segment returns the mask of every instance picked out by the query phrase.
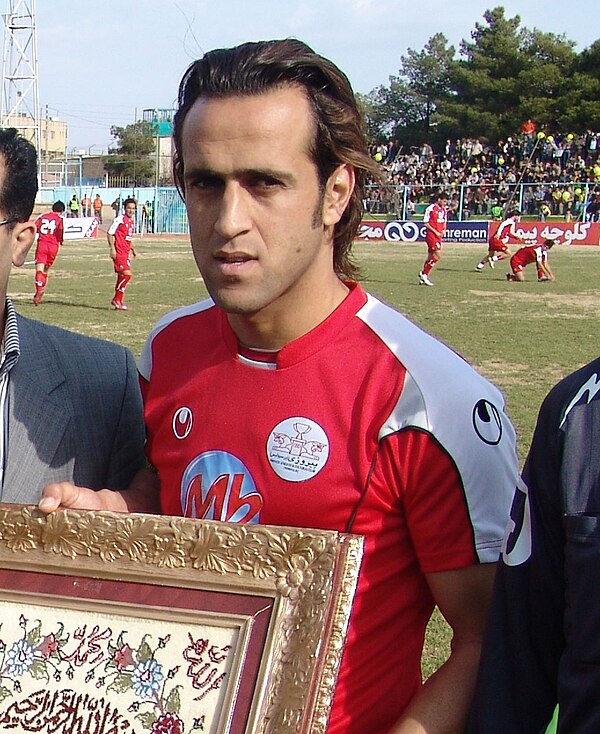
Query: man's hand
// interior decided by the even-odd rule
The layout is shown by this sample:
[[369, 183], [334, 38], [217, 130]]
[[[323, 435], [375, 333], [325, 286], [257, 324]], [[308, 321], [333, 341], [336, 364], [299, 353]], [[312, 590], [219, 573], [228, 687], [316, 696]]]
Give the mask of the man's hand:
[[149, 469], [140, 469], [132, 480], [127, 490], [121, 491], [115, 491], [108, 489], [94, 490], [84, 487], [77, 486], [69, 482], [62, 482], [45, 485], [38, 506], [41, 511], [47, 514], [59, 509], [102, 510], [117, 512], [134, 512], [156, 514], [160, 513], [160, 481], [156, 473]]
[[103, 510], [113, 509], [110, 496], [119, 494], [108, 490], [95, 491], [85, 487], [80, 487], [68, 482], [48, 484], [43, 490], [38, 506], [43, 513], [50, 513], [60, 509]]

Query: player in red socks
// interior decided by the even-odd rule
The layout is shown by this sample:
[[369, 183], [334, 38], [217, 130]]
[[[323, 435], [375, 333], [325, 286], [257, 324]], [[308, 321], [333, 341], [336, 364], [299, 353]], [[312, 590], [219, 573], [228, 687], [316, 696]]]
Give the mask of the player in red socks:
[[441, 256], [442, 242], [447, 222], [447, 211], [446, 207], [448, 200], [448, 194], [441, 192], [436, 196], [436, 201], [428, 206], [425, 212], [423, 221], [426, 231], [425, 237], [428, 250], [428, 255], [422, 270], [419, 274], [419, 283], [423, 285], [432, 286], [433, 284], [428, 276], [431, 270], [439, 260]]
[[136, 257], [136, 251], [132, 239], [135, 223], [136, 200], [128, 197], [123, 203], [124, 213], [116, 216], [107, 233], [107, 237], [110, 249], [110, 254], [117, 277], [114, 296], [111, 303], [115, 310], [127, 310], [127, 306], [123, 302], [125, 290], [132, 276], [130, 254]]
[[41, 215], [35, 220], [37, 242], [35, 256], [35, 292], [33, 301], [36, 306], [40, 304], [47, 284], [48, 272], [55, 260], [59, 248], [63, 241], [64, 229], [62, 216], [66, 208], [62, 201], [56, 201], [52, 207], [52, 211]]
[[486, 264], [493, 269], [496, 262], [512, 256], [509, 246], [509, 239], [524, 241], [524, 236], [515, 229], [516, 225], [520, 220], [521, 213], [518, 209], [514, 209], [509, 212], [507, 217], [502, 221], [490, 237], [487, 255], [477, 264], [475, 268], [477, 272], [482, 272]]
[[538, 281], [554, 281], [555, 277], [548, 261], [548, 251], [554, 246], [554, 240], [547, 239], [540, 245], [536, 245], [526, 246], [519, 249], [516, 254], [511, 257], [510, 264], [512, 272], [506, 274], [506, 280], [514, 282], [521, 282], [525, 280], [524, 269], [528, 264], [535, 263], [538, 276]]

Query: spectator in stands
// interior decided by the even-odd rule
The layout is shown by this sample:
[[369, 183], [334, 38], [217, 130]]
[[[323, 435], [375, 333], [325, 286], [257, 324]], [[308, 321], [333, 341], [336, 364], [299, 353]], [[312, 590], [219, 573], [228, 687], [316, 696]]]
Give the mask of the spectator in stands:
[[595, 222], [600, 221], [600, 193], [596, 193], [586, 208], [586, 221]]
[[[401, 201], [404, 193], [403, 186], [410, 186], [412, 199], [415, 204], [428, 202], [433, 188], [465, 185], [473, 188], [463, 188], [463, 216], [490, 216], [493, 205], [498, 198], [508, 202], [513, 196], [517, 182], [534, 183], [535, 187], [525, 188], [521, 208], [528, 215], [538, 215], [541, 203], [547, 201], [556, 216], [566, 216], [566, 208], [562, 195], [566, 187], [558, 186], [554, 202], [548, 192], [548, 186], [554, 184], [582, 184], [585, 198], [585, 184], [600, 182], [600, 166], [596, 152], [598, 134], [590, 130], [586, 135], [557, 132], [548, 135], [541, 131], [536, 133], [519, 133], [493, 144], [467, 138], [454, 141], [446, 140], [438, 156], [427, 142], [419, 148], [404, 150], [398, 140], [390, 140], [381, 148], [383, 179], [395, 188], [396, 196], [384, 198], [374, 190], [370, 193], [368, 210], [372, 213], [392, 214], [393, 202]], [[575, 204], [572, 213], [576, 217]]]

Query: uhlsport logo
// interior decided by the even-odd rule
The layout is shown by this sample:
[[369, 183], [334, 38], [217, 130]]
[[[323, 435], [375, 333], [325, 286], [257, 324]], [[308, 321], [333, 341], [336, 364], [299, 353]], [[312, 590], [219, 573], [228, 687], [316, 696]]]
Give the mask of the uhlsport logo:
[[325, 465], [329, 455], [329, 442], [326, 433], [315, 421], [302, 417], [293, 417], [280, 422], [273, 430], [268, 439], [266, 448], [268, 461], [277, 475], [286, 481], [297, 482], [303, 481], [313, 478]]
[[181, 440], [186, 438], [189, 434], [192, 428], [193, 422], [193, 416], [190, 408], [183, 406], [178, 409], [174, 414], [172, 422], [172, 427], [175, 437]]
[[474, 407], [472, 418], [474, 428], [477, 434], [482, 441], [489, 445], [496, 445], [500, 442], [503, 432], [500, 414], [495, 405], [484, 399], [480, 399]]
[[263, 506], [263, 499], [245, 465], [236, 457], [224, 451], [208, 451], [194, 458], [187, 467], [182, 477], [180, 497], [182, 512], [187, 517], [244, 523], [258, 523], [260, 519], [260, 512]]

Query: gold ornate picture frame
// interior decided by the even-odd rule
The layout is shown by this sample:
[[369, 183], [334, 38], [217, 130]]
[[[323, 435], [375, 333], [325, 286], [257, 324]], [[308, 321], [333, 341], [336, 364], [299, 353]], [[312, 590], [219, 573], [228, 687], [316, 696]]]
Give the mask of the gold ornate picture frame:
[[0, 730], [62, 734], [78, 731], [100, 734], [178, 734], [280, 734], [325, 732], [360, 566], [362, 538], [329, 531], [212, 522], [162, 516], [65, 511], [46, 516], [27, 506], [0, 505]]

